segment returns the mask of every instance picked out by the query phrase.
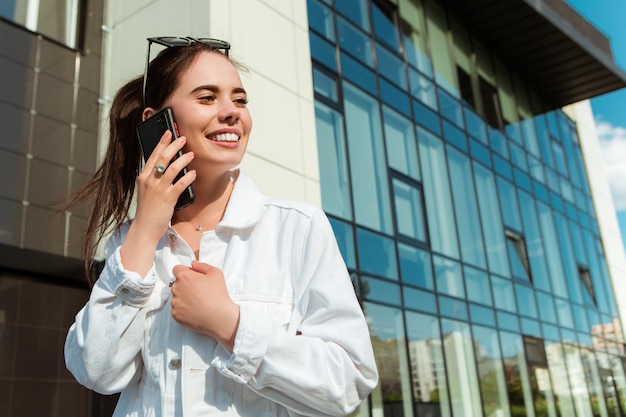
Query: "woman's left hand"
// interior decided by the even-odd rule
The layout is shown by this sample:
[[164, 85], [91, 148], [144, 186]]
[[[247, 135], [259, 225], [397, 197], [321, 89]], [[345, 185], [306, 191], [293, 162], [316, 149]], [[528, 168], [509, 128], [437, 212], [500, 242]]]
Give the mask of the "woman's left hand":
[[171, 286], [172, 296], [171, 306], [173, 318], [182, 325], [198, 333], [209, 335], [214, 338], [232, 353], [239, 320], [239, 306], [233, 302], [228, 293], [222, 271], [208, 264], [193, 260], [191, 267], [183, 265], [178, 265], [173, 268], [173, 273], [176, 280]]

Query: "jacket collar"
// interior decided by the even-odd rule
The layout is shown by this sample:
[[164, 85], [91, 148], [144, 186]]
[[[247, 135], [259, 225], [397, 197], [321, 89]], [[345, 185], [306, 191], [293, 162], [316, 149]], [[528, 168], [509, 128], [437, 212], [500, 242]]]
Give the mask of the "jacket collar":
[[264, 211], [264, 202], [265, 198], [249, 176], [239, 169], [237, 169], [232, 172], [235, 183], [223, 217], [215, 229], [226, 228], [243, 229], [255, 226], [260, 220]]

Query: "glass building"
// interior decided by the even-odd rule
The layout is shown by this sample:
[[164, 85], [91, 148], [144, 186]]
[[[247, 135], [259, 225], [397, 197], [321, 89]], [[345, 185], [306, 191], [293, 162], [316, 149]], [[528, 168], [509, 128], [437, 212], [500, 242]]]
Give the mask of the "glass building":
[[107, 135], [106, 116], [112, 96], [120, 85], [143, 70], [146, 37], [162, 35], [211, 36], [231, 40], [234, 58], [240, 58], [250, 70], [244, 77], [255, 127], [244, 165], [266, 193], [303, 199], [319, 204], [329, 216], [370, 326], [381, 383], [353, 415], [377, 417], [609, 417], [626, 416], [626, 356], [622, 326], [626, 305], [618, 296], [626, 269], [618, 231], [611, 227], [612, 202], [603, 197], [601, 186], [606, 184], [592, 156], [596, 140], [588, 99], [626, 86], [626, 73], [615, 65], [607, 38], [560, 0], [309, 0], [176, 1], [176, 21], [171, 20], [173, 2], [68, 1], [60, 8], [29, 0], [10, 0], [0, 3], [0, 119], [7, 130], [0, 138], [0, 160], [9, 172], [0, 183], [0, 401], [0, 416], [110, 416], [116, 397], [101, 397], [77, 385], [64, 367], [62, 348], [66, 330], [90, 292], [83, 278], [80, 245], [86, 212], [55, 214], [53, 201], [79, 187], [94, 171]]

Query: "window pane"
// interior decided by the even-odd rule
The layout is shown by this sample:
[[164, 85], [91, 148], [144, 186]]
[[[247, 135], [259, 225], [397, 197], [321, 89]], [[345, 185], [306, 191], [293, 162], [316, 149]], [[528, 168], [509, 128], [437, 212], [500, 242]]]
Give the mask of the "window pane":
[[412, 415], [411, 381], [408, 367], [405, 365], [408, 361], [404, 328], [404, 322], [401, 310], [366, 302], [364, 308], [369, 326], [375, 358], [379, 372], [379, 383], [371, 397], [373, 410], [395, 409], [398, 405], [402, 409], [411, 411], [410, 415]]
[[448, 379], [452, 409], [454, 417], [474, 417], [482, 415], [481, 396], [479, 390], [478, 376], [476, 370], [474, 351], [473, 347], [475, 343], [470, 334], [469, 327], [466, 323], [445, 319], [441, 319], [443, 342], [446, 364], [446, 370]]
[[409, 358], [412, 372], [411, 377], [413, 390], [413, 398], [415, 402], [415, 415], [451, 417], [451, 412], [449, 402], [449, 395], [446, 384], [443, 354], [437, 317], [406, 311], [407, 334], [409, 349]]
[[395, 245], [392, 239], [361, 229], [357, 229], [357, 241], [360, 267], [361, 271], [396, 280], [398, 279], [397, 262], [396, 258]]
[[352, 218], [352, 211], [350, 197], [350, 181], [347, 171], [347, 157], [344, 138], [343, 121], [341, 114], [316, 101], [315, 107], [318, 153], [320, 178], [323, 208], [326, 212], [348, 220]]
[[332, 11], [325, 5], [316, 0], [307, 0], [307, 7], [309, 26], [313, 29], [324, 35], [328, 39], [335, 42], [335, 37], [333, 17]]
[[497, 185], [500, 204], [503, 217], [503, 221], [506, 226], [516, 231], [522, 232], [522, 226], [517, 197], [515, 187], [509, 182], [497, 176]]
[[364, 30], [369, 32], [370, 28], [370, 24], [368, 9], [369, 0], [356, 0], [352, 1], [335, 1], [335, 6], [338, 11]]
[[437, 287], [437, 291], [441, 293], [459, 298], [465, 298], [465, 291], [463, 283], [463, 277], [460, 263], [438, 256], [433, 256], [433, 262]]
[[340, 48], [348, 52], [371, 68], [373, 65], [373, 54], [371, 41], [369, 37], [357, 28], [341, 18], [337, 17], [337, 23]]
[[491, 293], [491, 287], [488, 274], [486, 272], [473, 268], [465, 266], [463, 270], [464, 273], [467, 291], [467, 297], [469, 301], [471, 301], [492, 306], [493, 304]]
[[431, 290], [434, 290], [432, 266], [429, 252], [398, 242], [398, 254], [400, 258], [401, 277], [403, 282]]
[[534, 290], [530, 287], [520, 284], [515, 284], [515, 288], [517, 304], [522, 307], [517, 311], [521, 314], [535, 318], [538, 318], [537, 307], [534, 295]]
[[352, 181], [355, 215], [356, 222], [376, 230], [392, 234], [391, 211], [383, 140], [379, 106], [375, 100], [348, 84], [344, 83], [345, 114], [349, 149], [351, 177]]
[[552, 296], [549, 295], [542, 292], [537, 292], [536, 294], [538, 307], [541, 320], [546, 322], [555, 324], [557, 323], [553, 300]]
[[448, 159], [455, 212], [457, 221], [461, 252], [461, 257], [463, 261], [475, 266], [486, 268], [485, 248], [482, 236], [481, 226], [477, 200], [474, 185], [470, 159], [465, 155], [448, 146]]
[[418, 138], [420, 159], [424, 174], [423, 189], [426, 206], [430, 241], [433, 250], [457, 259], [459, 258], [459, 251], [452, 208], [452, 201], [450, 193], [449, 182], [446, 166], [446, 161], [443, 142], [438, 138], [422, 129], [418, 129]]
[[426, 235], [424, 217], [420, 189], [394, 178], [393, 181], [393, 188], [395, 208], [397, 221], [397, 229], [399, 234], [403, 235], [422, 242], [426, 242]]
[[509, 280], [496, 277], [492, 275], [491, 279], [492, 283], [492, 288], [495, 307], [506, 311], [517, 312], [515, 298], [513, 290], [513, 283]]
[[389, 166], [394, 169], [416, 180], [420, 180], [419, 162], [413, 124], [411, 121], [403, 117], [394, 111], [384, 106], [383, 110], [385, 141], [387, 152]]
[[313, 73], [314, 89], [315, 93], [319, 94], [332, 101], [336, 103], [338, 102], [338, 89], [337, 80], [328, 76], [322, 72], [314, 68]]
[[424, 291], [404, 286], [402, 291], [403, 293], [403, 301], [405, 307], [430, 313], [436, 314], [438, 311], [435, 293]]
[[360, 279], [361, 296], [370, 301], [376, 301], [399, 306], [401, 305], [400, 294], [400, 289], [399, 285], [383, 280], [365, 276]]
[[348, 268], [356, 269], [356, 257], [354, 243], [354, 238], [352, 226], [331, 217], [329, 219], [345, 263]]
[[583, 303], [582, 293], [579, 280], [572, 278], [578, 276], [578, 270], [568, 226], [566, 219], [558, 213], [554, 213], [554, 218], [557, 234], [558, 244], [561, 250], [562, 257], [562, 262], [564, 269], [565, 277], [573, 277], [570, 279], [566, 279], [566, 282], [571, 301], [577, 303]]
[[539, 229], [539, 223], [537, 217], [535, 205], [533, 198], [529, 195], [519, 190], [519, 199], [527, 247], [533, 283], [537, 288], [544, 290], [549, 290], [548, 272], [545, 259], [545, 255], [542, 238]]
[[388, 7], [383, 8], [383, 7], [375, 2], [372, 2], [372, 14], [374, 29], [374, 33], [376, 37], [377, 41], [385, 43], [390, 48], [397, 53], [399, 53], [400, 49], [398, 33], [393, 17], [393, 10]]
[[410, 91], [412, 96], [428, 106], [434, 110], [438, 110], [438, 105], [434, 83], [429, 79], [421, 74], [417, 71], [411, 68], [409, 68]]
[[497, 330], [475, 325], [472, 327], [476, 349], [476, 361], [478, 365], [478, 373], [481, 390], [484, 415], [489, 416], [495, 416], [510, 417], [509, 403], [504, 370], [497, 332]]
[[332, 70], [337, 71], [336, 53], [335, 46], [331, 44], [325, 40], [321, 37], [312, 32], [309, 32], [309, 38], [311, 54], [312, 58], [317, 61], [323, 64]]
[[479, 164], [474, 163], [474, 172], [481, 218], [485, 240], [489, 270], [503, 276], [509, 277], [510, 273], [507, 255], [502, 223], [493, 173]]
[[403, 61], [396, 56], [392, 54], [386, 49], [380, 45], [376, 45], [377, 63], [378, 72], [391, 81], [400, 87], [405, 90], [407, 86], [406, 70]]
[[566, 298], [569, 296], [565, 282], [565, 278], [563, 270], [562, 260], [562, 256], [557, 238], [551, 209], [543, 203], [539, 202], [537, 204], [539, 219], [541, 227], [543, 239], [547, 253], [546, 257], [549, 271], [549, 276], [551, 280], [552, 290], [556, 295]]

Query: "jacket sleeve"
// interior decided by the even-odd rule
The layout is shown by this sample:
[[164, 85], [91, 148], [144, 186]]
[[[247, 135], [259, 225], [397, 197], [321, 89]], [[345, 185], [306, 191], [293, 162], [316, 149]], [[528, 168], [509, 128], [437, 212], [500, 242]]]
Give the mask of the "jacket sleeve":
[[213, 365], [223, 374], [246, 384], [257, 393], [282, 405], [300, 415], [319, 416], [337, 416], [350, 414], [376, 386], [378, 377], [370, 336], [365, 318], [356, 296], [329, 222], [322, 210], [315, 210], [303, 241], [296, 244], [295, 256], [299, 258], [300, 272], [294, 279], [295, 303], [292, 320], [287, 330], [269, 319], [246, 308], [241, 309], [239, 326], [233, 355], [216, 356]]
[[143, 341], [147, 306], [158, 294], [157, 279], [153, 267], [143, 279], [137, 274], [123, 269], [120, 257], [120, 248], [127, 226], [122, 226], [121, 230], [116, 231], [109, 239], [105, 247], [105, 267], [93, 288], [88, 302], [75, 317], [75, 321], [69, 329], [64, 348], [66, 366], [80, 384], [101, 394], [109, 394], [121, 392], [130, 382], [140, 378], [142, 369], [141, 349]]

